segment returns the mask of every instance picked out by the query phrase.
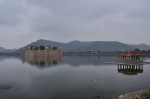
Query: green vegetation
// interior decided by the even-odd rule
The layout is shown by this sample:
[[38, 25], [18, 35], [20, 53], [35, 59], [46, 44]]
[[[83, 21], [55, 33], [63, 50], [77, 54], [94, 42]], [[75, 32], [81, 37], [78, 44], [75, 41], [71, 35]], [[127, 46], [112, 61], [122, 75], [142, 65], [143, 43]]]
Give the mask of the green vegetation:
[[35, 50], [38, 50], [38, 48], [39, 47], [35, 46]]
[[85, 51], [83, 52], [64, 52], [63, 55], [80, 55], [78, 56], [87, 55], [87, 56], [94, 55], [110, 55], [114, 56], [118, 54], [120, 52], [116, 51]]
[[9, 85], [2, 84], [1, 86], [0, 84], [0, 90], [7, 90], [13, 87]]
[[45, 48], [45, 46], [40, 46], [39, 48], [40, 50], [44, 50]]
[[53, 50], [57, 50], [59, 48], [56, 47], [52, 47]]
[[144, 92], [143, 94], [141, 94], [142, 99], [150, 99], [150, 91], [146, 91], [148, 92]]
[[[114, 56], [119, 55], [117, 54], [123, 52], [121, 51], [103, 51], [97, 50], [99, 51], [73, 51], [67, 52], [63, 52], [63, 55], [80, 55], [78, 56], [87, 55], [109, 55]], [[150, 54], [150, 50], [146, 50], [135, 49], [131, 51], [135, 51], [143, 54], [146, 56], [149, 56]]]
[[145, 55], [145, 56], [149, 56], [150, 54], [150, 50], [141, 50], [137, 48], [133, 50], [141, 53]]
[[46, 47], [50, 49], [57, 50], [59, 48], [55, 46], [53, 47], [49, 46], [45, 46], [41, 45], [42, 46], [37, 47], [39, 46], [32, 46], [28, 49], [33, 50], [39, 50], [37, 49], [41, 50], [45, 50], [46, 48]]

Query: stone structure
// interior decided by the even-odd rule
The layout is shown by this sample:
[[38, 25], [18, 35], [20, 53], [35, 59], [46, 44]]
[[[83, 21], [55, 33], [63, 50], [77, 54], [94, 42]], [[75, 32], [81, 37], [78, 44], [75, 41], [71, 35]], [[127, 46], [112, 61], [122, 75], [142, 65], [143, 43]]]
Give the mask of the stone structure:
[[56, 50], [50, 49], [51, 48], [46, 48], [43, 50], [37, 49], [39, 50], [31, 49], [23, 49], [22, 54], [23, 57], [37, 57], [37, 58], [41, 57], [45, 58], [43, 57], [62, 57], [62, 49], [61, 48]]
[[56, 49], [54, 50], [48, 47], [44, 47], [46, 48], [44, 50], [36, 49], [34, 46], [31, 50], [31, 48], [27, 49], [23, 49], [22, 52], [22, 62], [24, 63], [25, 61], [29, 63], [37, 65], [43, 64], [47, 65], [45, 64], [51, 65], [49, 64], [54, 64], [58, 62], [61, 62], [62, 60], [62, 48]]
[[143, 62], [143, 54], [140, 53], [135, 51], [125, 51], [118, 54], [118, 62], [127, 62], [125, 63], [130, 62], [130, 63], [137, 62]]
[[121, 73], [128, 75], [137, 75], [139, 73], [143, 73], [143, 62], [144, 64], [143, 59], [143, 54], [139, 53], [141, 52], [131, 51], [125, 51], [118, 54], [118, 63], [117, 61], [118, 65], [118, 72]]

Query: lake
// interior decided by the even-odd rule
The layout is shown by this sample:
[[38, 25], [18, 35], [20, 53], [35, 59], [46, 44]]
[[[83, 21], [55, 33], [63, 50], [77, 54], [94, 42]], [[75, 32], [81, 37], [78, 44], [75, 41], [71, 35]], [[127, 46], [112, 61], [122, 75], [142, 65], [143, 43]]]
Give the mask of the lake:
[[[150, 65], [143, 65], [143, 71], [132, 74], [133, 73], [126, 73], [118, 72], [118, 66], [114, 64], [105, 64], [105, 62], [112, 62], [117, 61], [117, 57], [113, 56], [63, 56], [62, 60], [60, 59], [56, 61], [48, 59], [42, 59], [44, 60], [36, 59], [29, 59], [27, 60], [20, 57], [6, 56], [0, 56], [0, 99], [98, 99], [102, 96], [102, 99], [115, 99], [119, 95], [123, 93], [135, 91], [137, 90], [150, 88]], [[144, 61], [150, 61], [150, 58], [145, 58]]]

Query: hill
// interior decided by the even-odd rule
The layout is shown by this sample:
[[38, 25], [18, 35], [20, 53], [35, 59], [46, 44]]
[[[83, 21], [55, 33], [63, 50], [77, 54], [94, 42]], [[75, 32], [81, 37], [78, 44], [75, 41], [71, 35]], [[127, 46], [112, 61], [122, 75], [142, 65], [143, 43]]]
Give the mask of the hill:
[[6, 49], [2, 47], [0, 47], [0, 53], [8, 53], [16, 51], [18, 49]]
[[47, 46], [49, 46], [54, 47], [52, 46], [62, 47], [64, 52], [72, 52], [72, 51], [76, 52], [79, 51], [77, 52], [82, 51], [117, 51], [132, 50], [136, 48], [143, 49], [141, 50], [146, 50], [150, 49], [150, 46], [149, 45], [141, 44], [143, 45], [139, 44], [141, 45], [135, 45], [125, 44], [120, 42], [114, 41], [87, 41], [83, 42], [79, 41], [73, 41], [66, 43], [58, 42], [47, 40], [39, 39], [41, 40], [38, 40], [27, 45], [21, 48], [16, 51], [17, 53], [21, 54], [22, 50], [22, 48], [29, 48], [31, 46], [38, 46], [38, 47], [42, 45]]
[[128, 50], [132, 50], [135, 48], [130, 45], [122, 43], [115, 41], [94, 41], [89, 44], [83, 47], [81, 47], [75, 50], [74, 48], [74, 51], [121, 51]]
[[137, 48], [141, 50], [150, 50], [150, 45], [142, 44], [138, 44], [140, 45], [131, 45], [135, 48]]

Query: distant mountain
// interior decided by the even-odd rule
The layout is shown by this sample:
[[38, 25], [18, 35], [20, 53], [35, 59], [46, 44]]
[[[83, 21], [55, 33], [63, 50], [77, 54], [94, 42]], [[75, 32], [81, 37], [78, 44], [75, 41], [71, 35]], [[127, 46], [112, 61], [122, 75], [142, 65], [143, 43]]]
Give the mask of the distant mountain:
[[75, 51], [79, 49], [80, 48], [88, 46], [93, 43], [91, 42], [86, 42], [76, 41], [72, 41], [64, 44], [66, 45], [63, 47], [64, 52], [65, 51]]
[[52, 46], [63, 47], [64, 45], [64, 43], [51, 41], [50, 40], [46, 40], [40, 39], [40, 40], [35, 41], [37, 42], [33, 42], [17, 50], [16, 52], [20, 54], [22, 53], [22, 49], [24, 48], [27, 49], [32, 46], [38, 46], [38, 47], [42, 45], [45, 46], [49, 46], [54, 47]]
[[132, 50], [135, 48], [130, 45], [122, 43], [115, 41], [94, 41], [89, 44], [85, 46], [79, 47], [78, 49], [74, 49], [74, 51], [121, 51], [128, 50]]
[[150, 45], [142, 44], [137, 45], [125, 44], [120, 42], [114, 41], [83, 41], [85, 42], [79, 41], [73, 41], [66, 43], [52, 41], [48, 40], [47, 40], [42, 39], [38, 40], [27, 45], [17, 50], [18, 49], [6, 49], [2, 47], [0, 47], [0, 53], [14, 53], [12, 52], [16, 53], [21, 54], [23, 48], [27, 49], [32, 46], [38, 46], [38, 47], [42, 45], [45, 46], [49, 46], [53, 47], [56, 46], [59, 47], [57, 48], [62, 47], [63, 51], [66, 52], [72, 52], [89, 51], [118, 51], [133, 50], [137, 48], [141, 50], [150, 50]]
[[131, 45], [135, 48], [137, 48], [141, 50], [150, 50], [150, 45], [142, 44], [138, 44], [140, 45]]
[[0, 47], [0, 53], [7, 53], [14, 52], [18, 49], [6, 49], [2, 47]]
[[17, 53], [21, 54], [22, 50], [22, 48], [26, 48], [26, 49], [30, 47], [31, 46], [38, 46], [38, 47], [42, 45], [45, 46], [49, 46], [54, 47], [52, 46], [62, 47], [64, 52], [77, 51], [117, 51], [132, 50], [136, 48], [141, 47], [139, 44], [139, 46], [137, 45], [131, 45], [122, 43], [115, 41], [88, 41], [84, 42], [78, 41], [73, 41], [66, 43], [58, 42], [47, 40], [39, 39], [41, 40], [38, 40], [27, 45], [21, 48], [16, 51]]
[[58, 42], [47, 40], [39, 39], [41, 40], [38, 40], [27, 45], [21, 48], [16, 51], [17, 53], [21, 54], [22, 50], [22, 48], [26, 48], [27, 49], [31, 46], [38, 46], [38, 47], [42, 45], [45, 46], [50, 46], [52, 47], [57, 46], [58, 48], [61, 47], [62, 47], [62, 48], [64, 52], [79, 51], [118, 51], [133, 50], [137, 48], [141, 50], [150, 50], [150, 46], [145, 44], [134, 45], [126, 44], [120, 42], [114, 41], [87, 41], [83, 42], [79, 41], [73, 41], [66, 43]]

